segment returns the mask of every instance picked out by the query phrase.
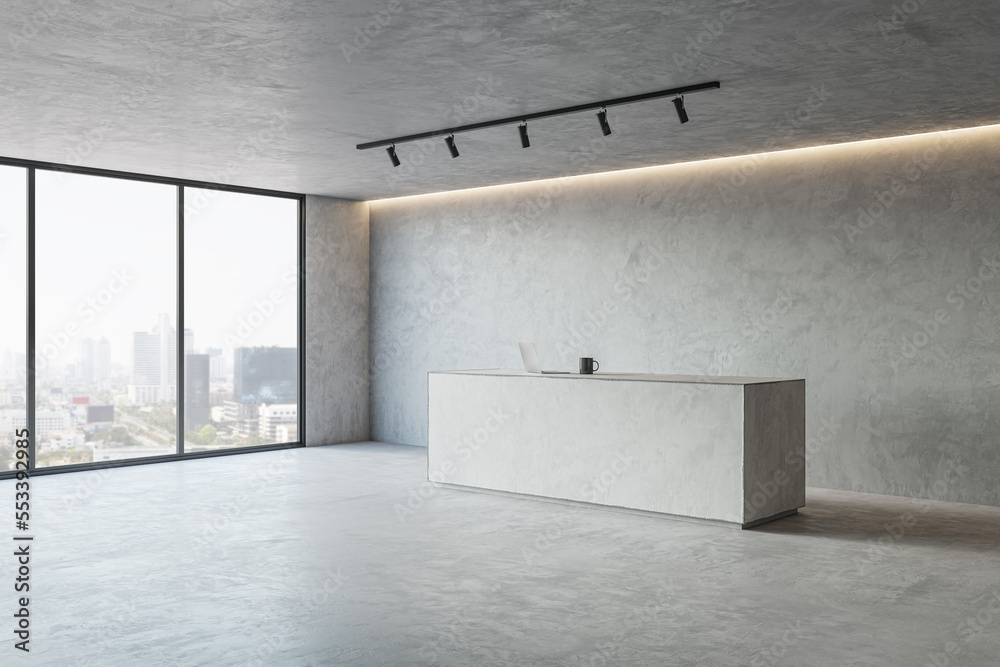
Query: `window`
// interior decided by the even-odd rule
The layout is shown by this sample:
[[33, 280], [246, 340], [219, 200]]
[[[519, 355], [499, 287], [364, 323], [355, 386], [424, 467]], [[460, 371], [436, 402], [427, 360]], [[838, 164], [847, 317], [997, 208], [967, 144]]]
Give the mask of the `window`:
[[[0, 277], [3, 281], [4, 326], [0, 330], [0, 410], [4, 433], [0, 442], [0, 477], [13, 475], [13, 430], [31, 426], [35, 471], [48, 472], [220, 453], [253, 447], [300, 445], [301, 233], [300, 195], [199, 187], [156, 178], [79, 169], [53, 170], [0, 164]], [[33, 332], [35, 373], [29, 373], [29, 332]]]
[[0, 165], [0, 285], [4, 286], [0, 294], [0, 377], [0, 423], [3, 429], [0, 435], [0, 471], [13, 468], [15, 431], [26, 427], [26, 332], [27, 300], [26, 259], [26, 169]]
[[36, 298], [35, 466], [42, 467], [176, 454], [177, 349], [176, 316], [177, 291], [176, 188], [170, 185], [39, 170], [36, 176]]
[[[190, 448], [235, 447], [297, 441], [299, 385], [298, 346], [297, 251], [298, 202], [248, 194], [188, 189], [185, 194], [190, 200], [185, 218], [185, 324], [198, 334], [199, 353], [187, 357], [186, 435]], [[211, 285], [211, 289], [194, 288]]]

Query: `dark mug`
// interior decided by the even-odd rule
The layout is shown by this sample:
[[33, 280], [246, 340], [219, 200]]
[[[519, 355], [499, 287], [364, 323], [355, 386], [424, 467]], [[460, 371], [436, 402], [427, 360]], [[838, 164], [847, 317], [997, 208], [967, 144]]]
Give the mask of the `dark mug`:
[[579, 358], [579, 374], [592, 374], [599, 369], [599, 363], [592, 358], [586, 357]]

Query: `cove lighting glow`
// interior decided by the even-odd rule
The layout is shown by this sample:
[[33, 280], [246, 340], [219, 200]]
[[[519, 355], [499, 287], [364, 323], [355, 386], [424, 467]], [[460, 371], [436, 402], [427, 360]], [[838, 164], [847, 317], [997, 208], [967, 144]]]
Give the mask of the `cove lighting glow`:
[[660, 170], [683, 166], [760, 158], [767, 156], [796, 153], [805, 153], [874, 144], [881, 142], [901, 141], [923, 137], [941, 137], [951, 135], [959, 135], [992, 129], [1000, 131], [1000, 124], [989, 125], [879, 138], [838, 143], [737, 155], [689, 161], [590, 173], [578, 174], [526, 181], [441, 191], [368, 200], [372, 203], [445, 195], [454, 195], [500, 188], [509, 188], [557, 181], [564, 182], [576, 179], [615, 175], [654, 170]]

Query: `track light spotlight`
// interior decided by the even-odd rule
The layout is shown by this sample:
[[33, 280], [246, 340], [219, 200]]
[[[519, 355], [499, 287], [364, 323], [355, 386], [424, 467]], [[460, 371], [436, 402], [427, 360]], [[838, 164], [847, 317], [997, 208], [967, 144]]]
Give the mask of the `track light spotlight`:
[[603, 134], [604, 136], [608, 136], [612, 134], [610, 126], [607, 119], [607, 114], [606, 109], [602, 109], [601, 111], [596, 114]]
[[682, 124], [687, 123], [689, 119], [685, 108], [683, 95], [676, 97], [672, 100], [674, 105], [679, 119]]
[[445, 141], [452, 158], [456, 158], [459, 157], [459, 152], [455, 144], [454, 135], [451, 135], [447, 137], [446, 136]]
[[392, 163], [393, 167], [397, 167], [401, 164], [398, 158], [396, 153], [394, 143], [388, 147], [386, 149]]
[[522, 148], [530, 148], [527, 126], [528, 121], [577, 113], [585, 111], [599, 110], [597, 115], [603, 135], [606, 137], [612, 134], [607, 113], [607, 107], [641, 102], [654, 99], [671, 98], [681, 123], [687, 123], [689, 119], [684, 105], [684, 94], [721, 88], [719, 80], [706, 82], [622, 97], [529, 113], [522, 112], [518, 115], [470, 123], [432, 131], [427, 131], [358, 144], [356, 149], [364, 150], [380, 147], [386, 148], [394, 167], [401, 166], [395, 151], [395, 144], [444, 137], [452, 158], [460, 156], [453, 137], [456, 133], [507, 125], [518, 124]]

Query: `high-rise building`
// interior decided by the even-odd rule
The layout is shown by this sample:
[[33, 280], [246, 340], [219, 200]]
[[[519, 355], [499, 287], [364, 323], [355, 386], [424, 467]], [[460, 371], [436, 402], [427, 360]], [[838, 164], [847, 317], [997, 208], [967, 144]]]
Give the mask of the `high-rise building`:
[[96, 352], [94, 339], [87, 337], [78, 341], [78, 361], [76, 367], [75, 379], [88, 384], [94, 382], [95, 368]]
[[110, 342], [106, 337], [96, 340], [88, 337], [78, 341], [78, 360], [76, 366], [75, 379], [88, 383], [97, 383], [109, 381], [111, 374]]
[[275, 347], [236, 348], [234, 358], [234, 401], [246, 404], [276, 403], [281, 404], [298, 404], [298, 363], [297, 348]]
[[[297, 425], [297, 404], [262, 404], [259, 409], [258, 433], [265, 441], [274, 443], [287, 441], [288, 435], [287, 426]], [[277, 433], [279, 426], [284, 427], [283, 439], [279, 439]]]
[[259, 428], [259, 406], [255, 404], [247, 404], [235, 401], [224, 401], [222, 408], [223, 415], [223, 421], [229, 423], [234, 434], [243, 437], [247, 437], [252, 433], [256, 433]]
[[94, 381], [100, 383], [109, 381], [111, 378], [111, 346], [108, 338], [102, 337], [95, 343], [94, 377]]
[[130, 403], [140, 405], [155, 403], [161, 401], [161, 382], [160, 341], [156, 334], [141, 332], [133, 332], [132, 354], [128, 395]]
[[210, 422], [210, 358], [208, 354], [188, 354], [186, 358], [185, 375], [184, 412], [185, 430], [196, 430]]
[[224, 382], [231, 374], [231, 368], [227, 357], [224, 353], [222, 348], [208, 348], [204, 351], [210, 356], [210, 378], [212, 382]]
[[[177, 357], [176, 332], [167, 314], [161, 314], [151, 332], [134, 332], [130, 378], [128, 390], [130, 403], [142, 405], [161, 402], [171, 402], [176, 400]], [[193, 330], [185, 329], [184, 336], [185, 353], [193, 352], [194, 346]]]

